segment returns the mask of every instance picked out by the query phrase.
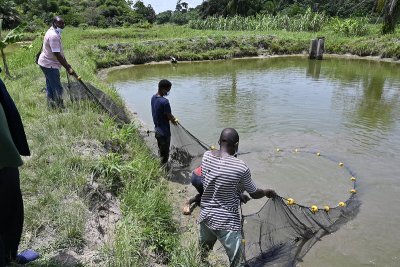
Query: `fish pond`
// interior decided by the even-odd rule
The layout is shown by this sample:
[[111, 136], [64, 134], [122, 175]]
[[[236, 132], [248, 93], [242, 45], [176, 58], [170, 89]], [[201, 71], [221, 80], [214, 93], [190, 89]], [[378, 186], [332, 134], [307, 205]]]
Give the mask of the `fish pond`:
[[[320, 207], [327, 205], [334, 207], [349, 198], [353, 183], [350, 178], [354, 175], [357, 179], [356, 184], [357, 195], [362, 203], [358, 215], [333, 234], [326, 236], [311, 249], [299, 266], [400, 266], [400, 68], [400, 64], [356, 59], [327, 57], [321, 61], [312, 61], [304, 57], [272, 57], [264, 58], [170, 64], [154, 64], [134, 66], [110, 71], [106, 80], [117, 89], [131, 110], [136, 113], [148, 129], [153, 130], [150, 105], [151, 96], [156, 93], [159, 79], [169, 79], [172, 83], [172, 89], [168, 97], [174, 114], [183, 126], [199, 139], [208, 144], [216, 146], [221, 130], [226, 127], [235, 127], [240, 134], [239, 155], [250, 167], [253, 179], [258, 186], [274, 188], [278, 194], [286, 198], [293, 198], [296, 202], [307, 206], [316, 205]], [[244, 208], [244, 213], [256, 212], [266, 200], [251, 200]]]

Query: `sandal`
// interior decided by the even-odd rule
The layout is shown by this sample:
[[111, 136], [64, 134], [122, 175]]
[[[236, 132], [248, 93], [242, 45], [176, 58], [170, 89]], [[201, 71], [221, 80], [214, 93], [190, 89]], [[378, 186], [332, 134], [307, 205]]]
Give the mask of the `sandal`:
[[18, 254], [16, 258], [16, 263], [19, 264], [25, 264], [35, 260], [39, 257], [39, 253], [30, 249], [27, 249]]

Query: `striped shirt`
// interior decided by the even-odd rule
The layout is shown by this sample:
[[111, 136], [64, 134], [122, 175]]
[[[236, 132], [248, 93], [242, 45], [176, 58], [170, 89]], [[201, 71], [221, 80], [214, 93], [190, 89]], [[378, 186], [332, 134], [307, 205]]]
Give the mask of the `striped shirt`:
[[202, 163], [202, 168], [204, 191], [201, 200], [201, 210], [199, 222], [204, 221], [211, 229], [218, 230], [223, 230], [240, 231], [241, 227], [239, 210], [240, 198], [240, 194], [246, 191], [253, 194], [257, 189], [251, 178], [250, 170], [243, 161], [233, 156], [222, 157], [214, 156], [210, 151], [206, 151], [203, 156]]

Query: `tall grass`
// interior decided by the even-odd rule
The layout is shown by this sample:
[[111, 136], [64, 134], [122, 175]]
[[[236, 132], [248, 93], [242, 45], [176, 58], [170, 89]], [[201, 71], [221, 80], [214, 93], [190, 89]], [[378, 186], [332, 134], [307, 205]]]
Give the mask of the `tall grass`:
[[332, 18], [330, 25], [332, 28], [334, 32], [347, 36], [351, 37], [352, 36], [363, 36], [368, 34], [370, 30], [369, 27], [367, 18], [348, 18], [346, 19]]
[[238, 16], [223, 18], [225, 17], [209, 17], [203, 20], [193, 20], [189, 22], [188, 26], [194, 29], [209, 30], [254, 31], [269, 31], [276, 30], [299, 31], [304, 31], [317, 32], [323, 28], [328, 20], [328, 17], [322, 13], [314, 13], [309, 8], [305, 13], [294, 17], [290, 17], [285, 14], [279, 14], [275, 16], [271, 15], [257, 15], [253, 17], [244, 17]]

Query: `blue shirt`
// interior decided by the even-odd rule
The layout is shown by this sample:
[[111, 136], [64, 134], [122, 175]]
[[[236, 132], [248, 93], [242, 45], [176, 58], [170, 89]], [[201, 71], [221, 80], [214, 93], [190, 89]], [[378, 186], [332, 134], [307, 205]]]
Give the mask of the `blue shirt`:
[[156, 94], [152, 96], [151, 101], [152, 114], [153, 120], [155, 127], [155, 131], [162, 136], [168, 137], [171, 136], [169, 120], [167, 114], [171, 114], [171, 108], [168, 99], [165, 98]]

